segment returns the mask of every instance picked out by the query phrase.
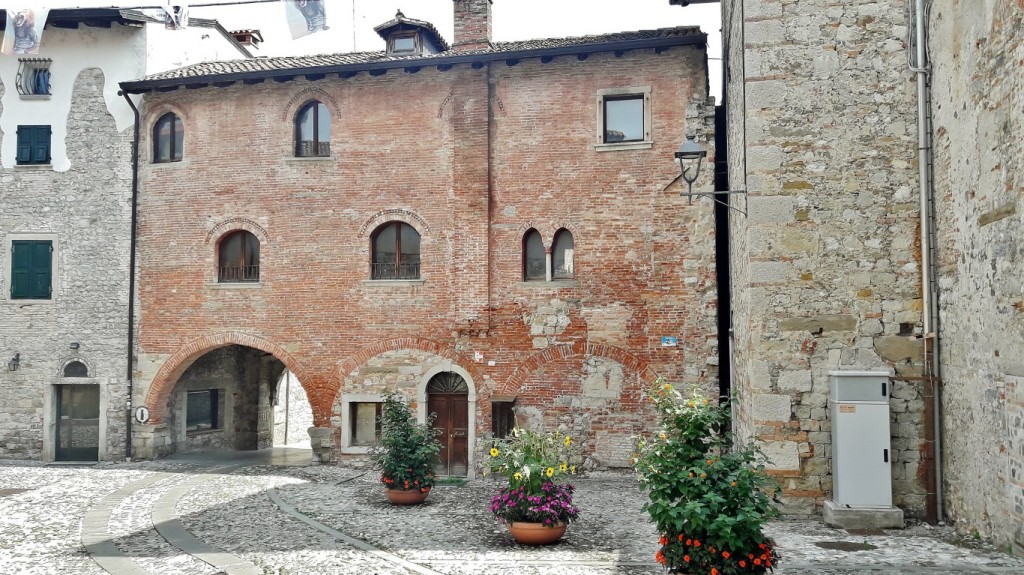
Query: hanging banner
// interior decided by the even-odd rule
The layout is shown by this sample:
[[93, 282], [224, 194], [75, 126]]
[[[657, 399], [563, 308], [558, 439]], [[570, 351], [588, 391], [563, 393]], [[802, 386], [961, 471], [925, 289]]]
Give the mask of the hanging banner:
[[45, 23], [49, 12], [49, 8], [32, 6], [31, 8], [22, 3], [6, 8], [7, 17], [3, 43], [0, 47], [0, 53], [7, 55], [38, 54]]
[[322, 0], [284, 0], [286, 17], [293, 39], [295, 39], [324, 30], [330, 29], [326, 22], [325, 6], [326, 2]]
[[165, 28], [171, 30], [181, 30], [187, 28], [188, 24], [188, 3], [174, 2], [168, 0], [163, 9], [165, 13]]

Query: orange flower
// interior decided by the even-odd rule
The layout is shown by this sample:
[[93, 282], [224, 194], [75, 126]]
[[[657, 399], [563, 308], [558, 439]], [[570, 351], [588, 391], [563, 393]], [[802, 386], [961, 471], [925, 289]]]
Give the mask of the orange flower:
[[686, 541], [686, 545], [688, 546], [692, 544], [692, 539], [687, 539]]
[[733, 487], [734, 487], [738, 484], [734, 481], [729, 484]]
[[730, 555], [731, 554], [727, 551], [723, 551], [722, 553], [722, 557], [725, 559], [729, 559]]
[[687, 555], [684, 555], [683, 558], [684, 562], [688, 562], [690, 561], [690, 557], [687, 553]]
[[746, 566], [746, 561], [744, 560], [740, 560], [739, 563], [738, 563], [741, 568], [745, 568]]
[[660, 564], [665, 564], [666, 561], [664, 556], [661, 550], [657, 551], [655, 557], [656, 557], [656, 561]]
[[693, 545], [696, 547], [700, 547], [701, 544], [699, 540], [694, 540]]
[[680, 534], [678, 536], [678, 541], [682, 541], [683, 540], [683, 536], [684, 535]]
[[663, 546], [667, 544], [668, 540], [666, 536], [664, 535], [662, 535], [659, 540], [659, 544]]
[[718, 569], [713, 567], [710, 572], [710, 575], [718, 575]]
[[748, 556], [748, 558], [753, 559], [754, 557], [755, 556], [751, 553], [749, 553]]
[[708, 459], [710, 460], [706, 460], [706, 464], [709, 466], [713, 464], [712, 460]]
[[760, 558], [756, 558], [755, 560], [754, 558], [754, 565], [759, 566], [760, 566], [762, 562]]

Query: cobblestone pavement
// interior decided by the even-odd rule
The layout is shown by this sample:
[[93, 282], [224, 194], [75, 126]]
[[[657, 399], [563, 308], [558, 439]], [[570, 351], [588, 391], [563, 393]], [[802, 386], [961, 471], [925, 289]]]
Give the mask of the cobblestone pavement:
[[[306, 452], [289, 451], [286, 460], [293, 465], [279, 465], [281, 450], [155, 461], [84, 466], [46, 466], [32, 462], [0, 461], [0, 574], [233, 575], [383, 574], [454, 575], [519, 574], [653, 575], [665, 573], [653, 560], [658, 536], [640, 509], [645, 497], [630, 474], [593, 473], [577, 481], [577, 501], [582, 510], [581, 520], [570, 527], [562, 543], [542, 548], [519, 547], [490, 516], [486, 503], [498, 484], [488, 479], [434, 488], [424, 505], [398, 508], [387, 503], [374, 474], [364, 468], [312, 465]], [[810, 521], [782, 521], [769, 525], [784, 557], [777, 574], [910, 574], [959, 573], [1024, 574], [1024, 558], [1010, 556], [984, 546], [958, 544], [951, 528], [920, 526], [874, 534], [854, 534]]]

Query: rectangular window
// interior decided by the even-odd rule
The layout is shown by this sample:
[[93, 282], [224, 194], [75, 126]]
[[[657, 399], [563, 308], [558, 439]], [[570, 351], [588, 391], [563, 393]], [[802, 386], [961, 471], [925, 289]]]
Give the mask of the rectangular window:
[[19, 94], [24, 97], [48, 97], [50, 93], [50, 69], [51, 60], [47, 58], [21, 58], [19, 62], [16, 84]]
[[191, 391], [187, 392], [186, 419], [186, 431], [194, 431], [220, 429], [219, 412], [219, 399], [220, 394], [218, 389]]
[[604, 102], [604, 143], [610, 143], [644, 141], [644, 98], [642, 94], [625, 96], [606, 96]]
[[10, 292], [11, 299], [22, 299], [45, 300], [52, 299], [52, 283], [53, 243], [49, 240], [11, 240], [11, 269]]
[[416, 38], [415, 34], [411, 34], [407, 35], [395, 35], [391, 37], [392, 46], [391, 53], [411, 53], [416, 51]]
[[515, 426], [514, 401], [494, 401], [492, 404], [492, 436], [496, 439], [502, 439], [507, 437]]
[[380, 420], [381, 416], [382, 403], [376, 402], [354, 402], [350, 404], [351, 446], [358, 447], [367, 447], [377, 445], [380, 436], [381, 426]]
[[18, 125], [17, 130], [17, 144], [16, 163], [20, 165], [49, 164], [51, 159], [50, 152], [51, 129], [50, 125]]

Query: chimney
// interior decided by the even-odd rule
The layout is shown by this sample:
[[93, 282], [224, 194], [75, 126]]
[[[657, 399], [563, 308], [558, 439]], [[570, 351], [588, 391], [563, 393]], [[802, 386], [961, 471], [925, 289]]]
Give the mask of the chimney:
[[492, 0], [454, 0], [454, 40], [452, 46], [452, 51], [465, 51], [485, 49], [491, 48], [491, 8]]

